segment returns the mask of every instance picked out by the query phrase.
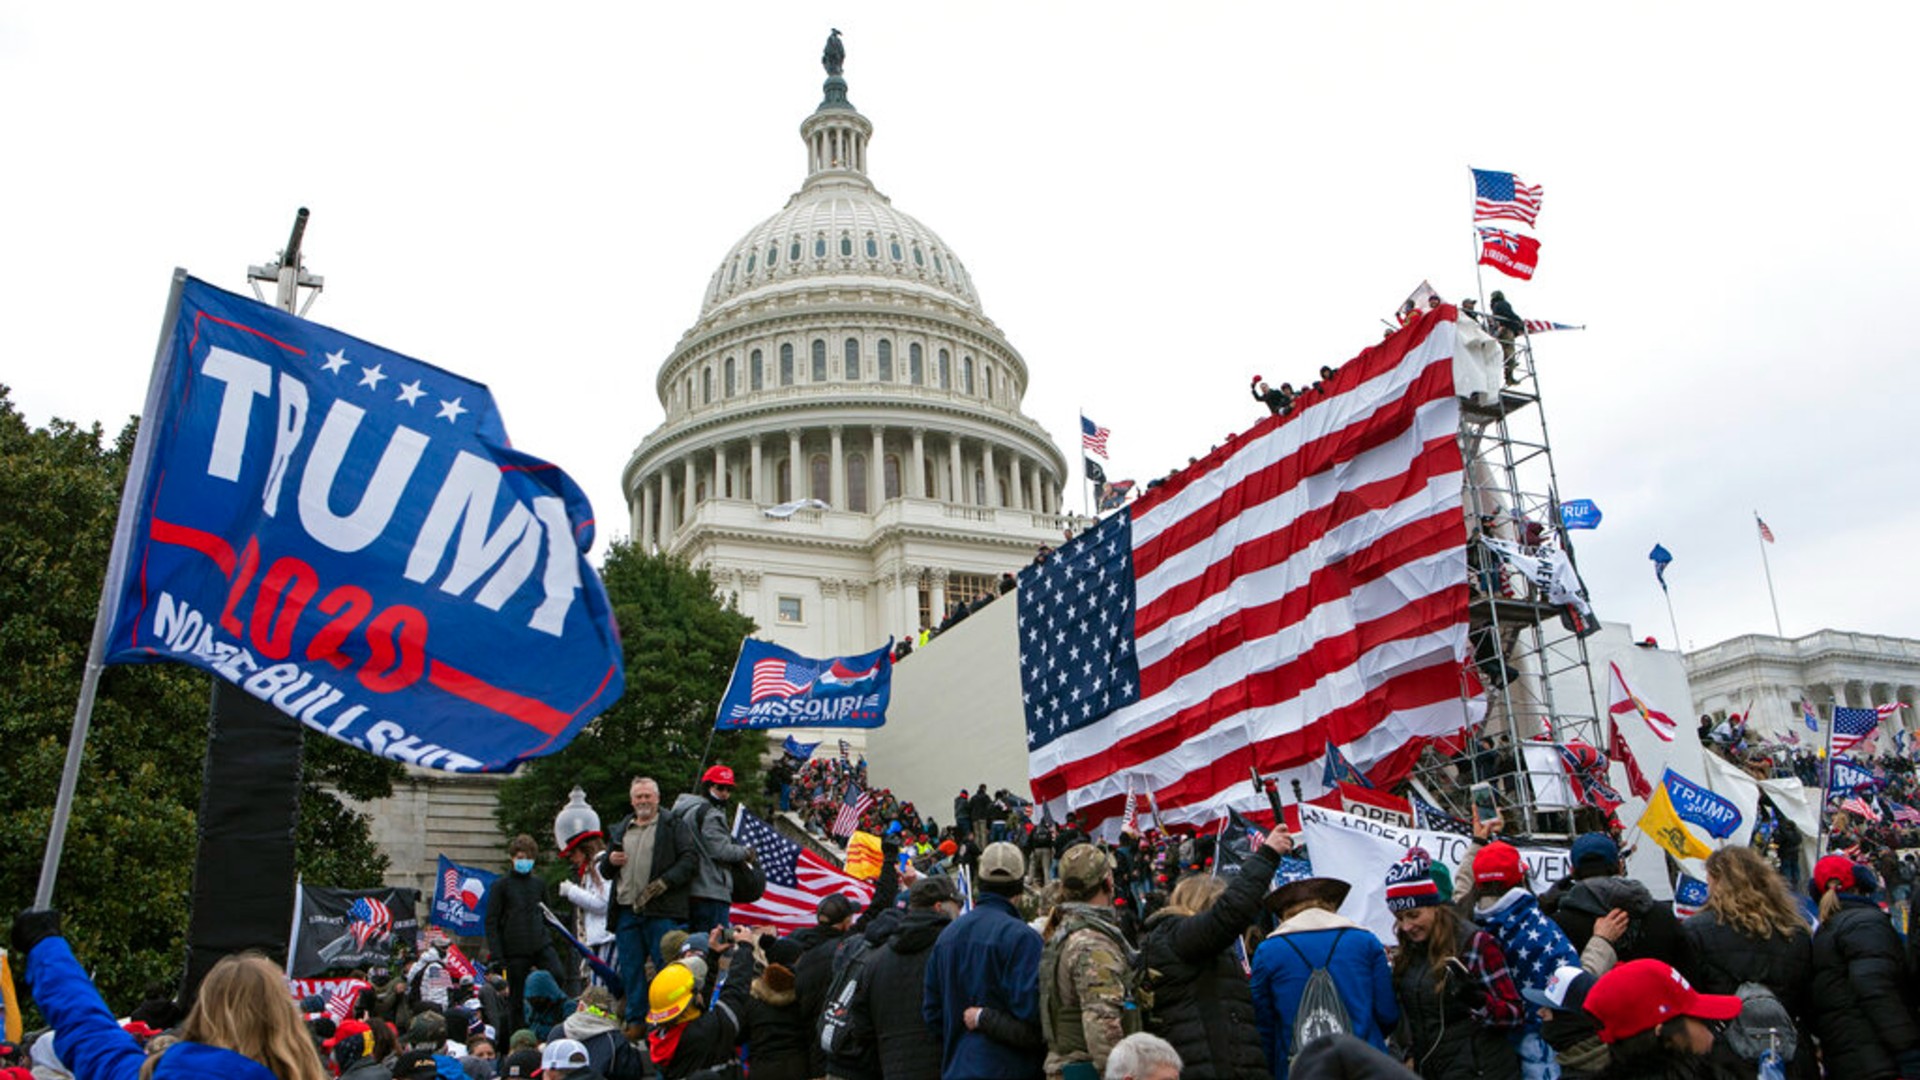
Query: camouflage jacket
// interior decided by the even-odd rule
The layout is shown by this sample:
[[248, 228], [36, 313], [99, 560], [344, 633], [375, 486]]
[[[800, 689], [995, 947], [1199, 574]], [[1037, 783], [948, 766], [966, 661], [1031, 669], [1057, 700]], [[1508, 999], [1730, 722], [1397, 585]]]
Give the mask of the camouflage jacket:
[[1139, 1014], [1134, 1002], [1134, 953], [1118, 928], [1101, 908], [1082, 903], [1066, 904], [1062, 923], [1044, 949], [1040, 972], [1042, 1021], [1049, 1049], [1045, 1068], [1050, 1077], [1059, 1075], [1064, 1064], [1089, 1061], [1103, 1074], [1111, 1048], [1127, 1035], [1139, 1030]]

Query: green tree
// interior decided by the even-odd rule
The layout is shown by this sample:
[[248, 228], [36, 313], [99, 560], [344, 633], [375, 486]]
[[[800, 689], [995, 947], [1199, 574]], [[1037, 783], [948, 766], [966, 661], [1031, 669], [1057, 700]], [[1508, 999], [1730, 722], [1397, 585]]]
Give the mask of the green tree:
[[[10, 915], [31, 902], [38, 875], [135, 432], [132, 422], [109, 444], [98, 424], [86, 429], [57, 418], [42, 429], [31, 429], [0, 384], [0, 740], [9, 757], [0, 791], [0, 909]], [[113, 1006], [129, 1009], [144, 985], [177, 979], [182, 965], [208, 716], [210, 677], [181, 664], [110, 666], [101, 678], [55, 896], [70, 939]], [[377, 884], [386, 867], [362, 816], [345, 807], [335, 792], [363, 799], [389, 794], [400, 767], [323, 738], [307, 740], [296, 859], [308, 881], [351, 887]]]
[[[719, 600], [709, 573], [666, 556], [646, 554], [629, 544], [614, 544], [601, 572], [620, 629], [626, 673], [625, 693], [560, 752], [534, 761], [502, 787], [498, 814], [505, 836], [525, 831], [548, 847], [553, 819], [578, 784], [609, 827], [624, 810], [631, 776], [642, 774], [656, 777], [668, 804], [678, 794], [692, 790], [720, 699], [724, 694], [743, 638], [755, 629], [753, 621]], [[763, 732], [735, 732], [716, 735], [706, 762], [731, 765], [737, 779], [737, 797], [756, 804], [761, 800], [760, 757], [766, 745]]]

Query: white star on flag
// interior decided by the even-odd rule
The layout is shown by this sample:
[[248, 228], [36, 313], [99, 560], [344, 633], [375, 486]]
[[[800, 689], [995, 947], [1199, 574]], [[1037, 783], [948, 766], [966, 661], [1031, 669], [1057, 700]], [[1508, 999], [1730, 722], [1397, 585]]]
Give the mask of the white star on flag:
[[440, 409], [436, 417], [446, 419], [450, 422], [455, 422], [460, 415], [468, 411], [461, 404], [461, 399], [457, 397], [449, 401], [443, 399], [440, 403]]
[[418, 379], [409, 383], [401, 384], [397, 400], [410, 406], [414, 405], [415, 401], [425, 394]]
[[325, 354], [328, 358], [322, 366], [330, 374], [338, 374], [339, 370], [347, 365], [348, 361], [344, 354], [344, 350], [339, 350]]
[[363, 374], [358, 385], [377, 389], [379, 382], [388, 377], [382, 370], [381, 365], [376, 364], [371, 367], [362, 367]]

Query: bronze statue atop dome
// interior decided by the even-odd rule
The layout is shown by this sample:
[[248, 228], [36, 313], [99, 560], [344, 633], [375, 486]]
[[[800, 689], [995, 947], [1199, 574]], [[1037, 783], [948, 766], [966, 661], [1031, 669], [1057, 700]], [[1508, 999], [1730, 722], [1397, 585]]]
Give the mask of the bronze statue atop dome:
[[845, 56], [845, 51], [840, 39], [841, 33], [836, 27], [831, 32], [824, 49], [822, 57], [822, 64], [829, 76], [837, 77], [842, 75]]

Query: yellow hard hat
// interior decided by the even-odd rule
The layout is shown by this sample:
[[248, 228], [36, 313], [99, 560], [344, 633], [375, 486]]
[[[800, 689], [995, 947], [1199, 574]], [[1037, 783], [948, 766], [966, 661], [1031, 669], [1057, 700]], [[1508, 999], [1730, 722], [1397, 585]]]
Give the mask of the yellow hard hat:
[[696, 986], [696, 981], [693, 972], [679, 962], [667, 966], [654, 978], [649, 987], [649, 1010], [646, 1020], [651, 1024], [664, 1024], [679, 1016], [692, 1002]]

